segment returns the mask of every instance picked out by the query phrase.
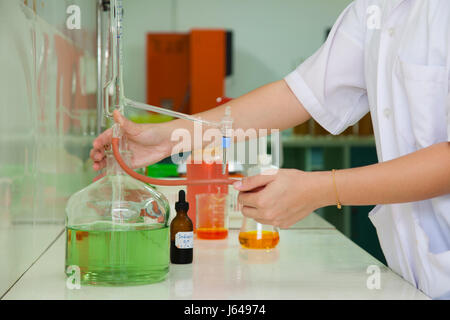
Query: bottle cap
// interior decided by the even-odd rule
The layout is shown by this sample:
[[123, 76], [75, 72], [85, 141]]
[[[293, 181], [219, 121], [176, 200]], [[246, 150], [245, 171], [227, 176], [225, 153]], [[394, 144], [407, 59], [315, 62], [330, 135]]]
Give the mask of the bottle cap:
[[175, 203], [175, 207], [176, 211], [183, 211], [187, 212], [189, 209], [189, 204], [185, 199], [185, 192], [184, 190], [180, 190], [179, 193], [179, 197], [178, 202]]

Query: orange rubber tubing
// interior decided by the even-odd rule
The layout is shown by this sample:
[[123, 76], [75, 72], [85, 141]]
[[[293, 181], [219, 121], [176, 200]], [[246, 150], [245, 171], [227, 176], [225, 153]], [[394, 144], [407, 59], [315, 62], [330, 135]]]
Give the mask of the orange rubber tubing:
[[198, 180], [188, 180], [184, 179], [180, 180], [176, 180], [158, 179], [145, 176], [137, 173], [126, 165], [121, 156], [119, 150], [119, 138], [112, 138], [112, 147], [114, 156], [116, 160], [120, 166], [127, 174], [136, 179], [145, 183], [156, 185], [165, 186], [195, 185], [218, 184], [225, 184], [229, 185], [240, 180], [234, 179], [220, 179]]

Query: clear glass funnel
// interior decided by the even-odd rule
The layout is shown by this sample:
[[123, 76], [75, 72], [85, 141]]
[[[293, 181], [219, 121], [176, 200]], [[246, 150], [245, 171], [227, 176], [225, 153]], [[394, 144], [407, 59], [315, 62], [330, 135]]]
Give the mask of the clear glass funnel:
[[[126, 285], [151, 283], [163, 280], [168, 272], [169, 268], [169, 232], [168, 221], [170, 212], [168, 200], [162, 194], [145, 184], [132, 178], [122, 171], [111, 152], [107, 152], [107, 171], [105, 176], [72, 196], [69, 200], [66, 209], [66, 229], [67, 233], [66, 244], [66, 273], [71, 276], [68, 271], [79, 270], [81, 284], [102, 285]], [[122, 156], [125, 160], [130, 158], [130, 152], [122, 152]]]

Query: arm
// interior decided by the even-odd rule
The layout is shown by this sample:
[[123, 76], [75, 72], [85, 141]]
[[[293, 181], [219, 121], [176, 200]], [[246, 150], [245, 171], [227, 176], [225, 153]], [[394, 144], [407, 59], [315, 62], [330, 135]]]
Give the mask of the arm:
[[450, 143], [444, 142], [418, 151], [400, 158], [386, 162], [360, 168], [343, 170], [336, 172], [336, 182], [341, 204], [354, 205], [384, 204], [410, 202], [423, 200], [439, 196], [450, 193]]
[[[234, 100], [227, 104], [232, 107], [232, 116], [234, 120], [233, 128], [246, 130], [251, 128], [256, 129], [285, 129], [307, 121], [310, 115], [292, 92], [284, 80], [280, 80], [262, 87]], [[171, 155], [178, 142], [171, 139], [172, 133], [177, 129], [187, 129], [192, 139], [194, 138], [194, 126], [193, 122], [181, 119], [161, 124], [136, 124], [124, 118], [119, 112], [115, 111], [114, 116], [116, 122], [120, 123], [128, 140], [130, 150], [134, 153], [131, 162], [131, 167], [138, 168], [146, 166], [161, 160]], [[90, 155], [94, 162], [93, 169], [100, 170], [106, 166], [104, 146], [109, 146], [111, 142], [112, 130], [108, 129], [95, 140]], [[220, 121], [225, 113], [224, 105], [196, 115], [206, 120], [215, 121]], [[194, 144], [192, 140], [189, 145], [182, 146], [185, 151]], [[238, 140], [243, 137], [236, 137]]]
[[[368, 205], [398, 203], [418, 201], [444, 195], [450, 193], [450, 143], [444, 142], [387, 162], [358, 168], [341, 170], [336, 172], [336, 184], [340, 202], [344, 205]], [[331, 172], [306, 172], [295, 170], [280, 170], [274, 175], [262, 175], [244, 179], [241, 185], [234, 186], [240, 191], [239, 201], [243, 206], [243, 214], [263, 223], [275, 225], [285, 228], [292, 225], [320, 207], [336, 205], [336, 195]]]
[[[226, 106], [231, 106], [231, 113], [234, 121], [233, 128], [246, 130], [249, 129], [267, 129], [270, 135], [270, 129], [275, 129], [284, 130], [305, 122], [311, 117], [301, 103], [292, 92], [284, 80], [279, 80], [252, 91], [224, 105], [196, 115], [196, 116], [208, 121], [220, 121], [224, 115]], [[173, 130], [180, 128], [188, 129], [193, 137], [193, 132], [194, 124], [189, 121], [180, 119], [171, 122], [170, 125]], [[239, 141], [243, 137], [236, 137]]]

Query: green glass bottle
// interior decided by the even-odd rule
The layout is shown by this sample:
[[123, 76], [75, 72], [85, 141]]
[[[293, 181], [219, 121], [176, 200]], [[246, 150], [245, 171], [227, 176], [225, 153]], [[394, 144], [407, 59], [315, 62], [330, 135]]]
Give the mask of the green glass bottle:
[[[96, 285], [133, 285], [153, 283], [163, 280], [168, 275], [170, 246], [168, 220], [170, 211], [168, 201], [163, 195], [147, 185], [130, 177], [121, 170], [111, 153], [107, 153], [107, 172], [106, 176], [75, 194], [69, 199], [66, 211], [66, 274], [71, 277], [73, 270], [79, 270], [81, 284]], [[129, 154], [123, 152], [123, 157], [129, 160]]]

